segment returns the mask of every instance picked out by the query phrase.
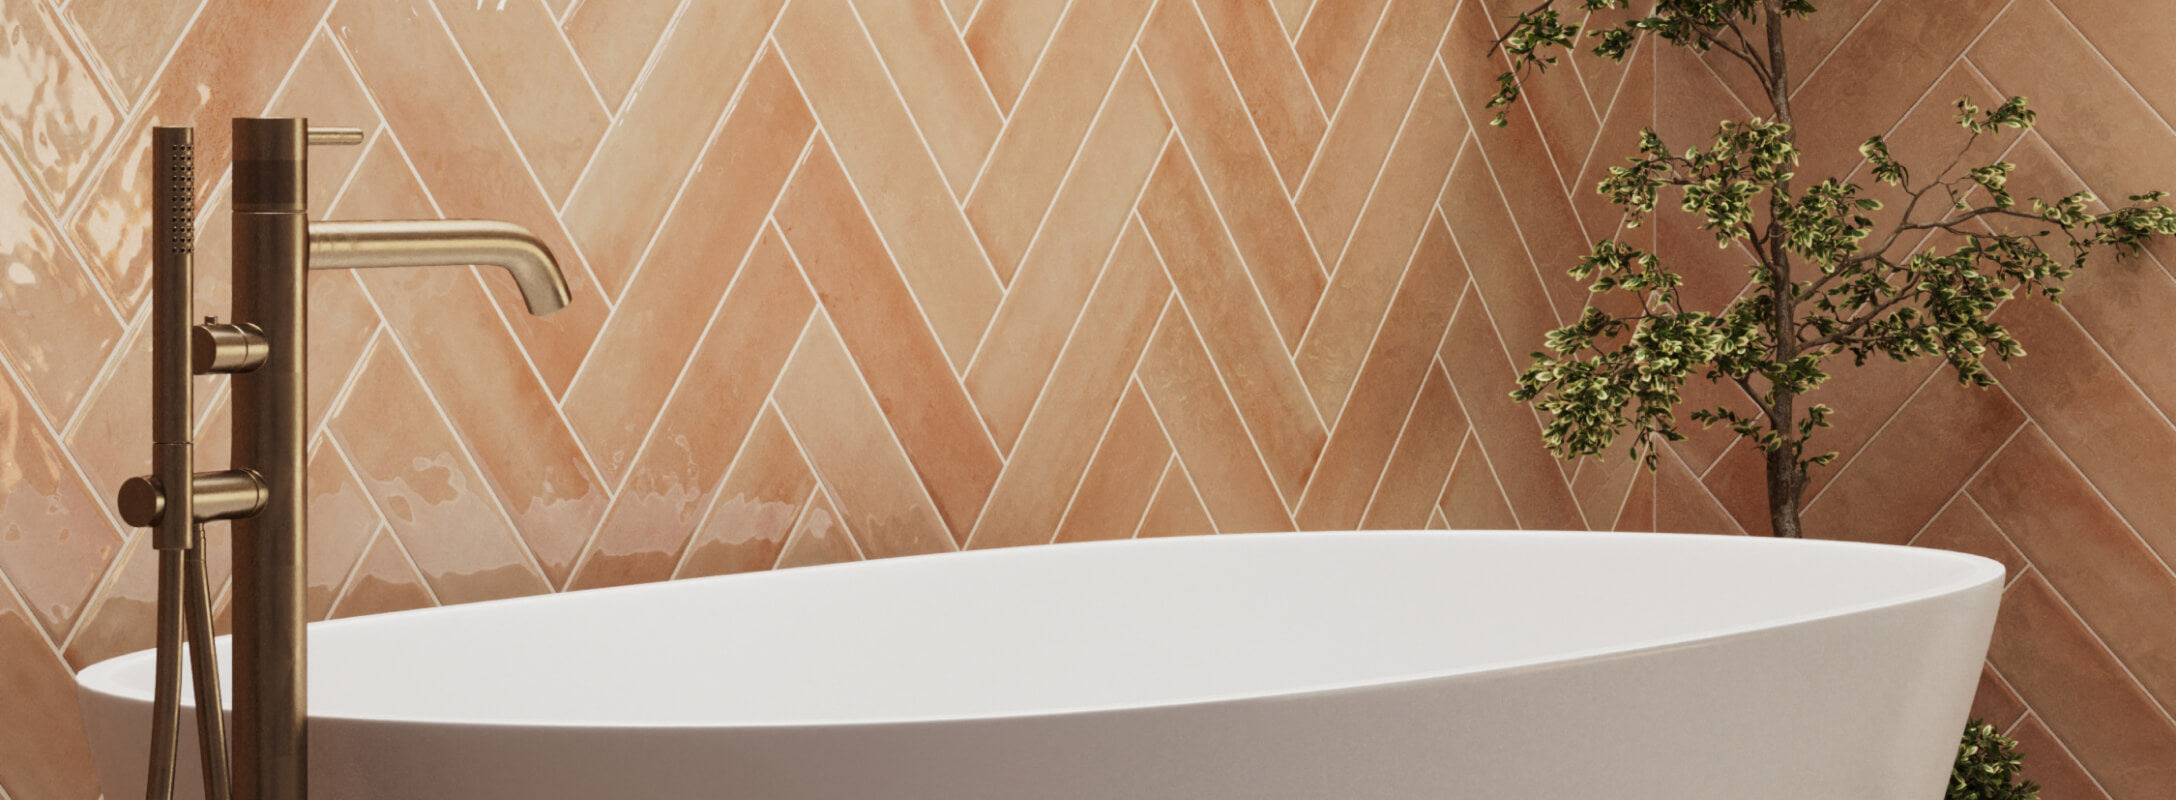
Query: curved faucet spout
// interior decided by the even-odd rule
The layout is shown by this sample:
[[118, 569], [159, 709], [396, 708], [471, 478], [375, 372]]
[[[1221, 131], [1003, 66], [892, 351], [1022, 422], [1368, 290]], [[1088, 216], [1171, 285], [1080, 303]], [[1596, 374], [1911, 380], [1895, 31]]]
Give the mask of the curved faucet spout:
[[308, 227], [309, 269], [346, 269], [484, 264], [503, 268], [514, 278], [531, 314], [541, 316], [564, 308], [572, 298], [562, 272], [548, 248], [524, 227], [508, 223], [484, 220], [406, 220], [398, 221], [312, 221]]

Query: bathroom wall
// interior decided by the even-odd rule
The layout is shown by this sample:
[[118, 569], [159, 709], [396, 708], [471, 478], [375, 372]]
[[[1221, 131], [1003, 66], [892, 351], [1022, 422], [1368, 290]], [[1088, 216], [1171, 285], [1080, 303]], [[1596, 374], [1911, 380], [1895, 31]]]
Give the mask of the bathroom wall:
[[[152, 562], [144, 536], [119, 524], [108, 499], [119, 482], [148, 468], [145, 131], [153, 124], [198, 125], [204, 220], [198, 314], [226, 313], [226, 123], [232, 115], [300, 115], [366, 130], [364, 146], [314, 152], [312, 206], [332, 218], [468, 216], [510, 219], [539, 231], [566, 264], [577, 302], [549, 319], [527, 318], [504, 276], [463, 269], [313, 275], [310, 608], [318, 618], [698, 575], [970, 548], [1192, 532], [1514, 523], [1469, 419], [1532, 417], [1499, 399], [1512, 373], [1491, 334], [1487, 360], [1443, 339], [1491, 327], [1445, 215], [1443, 187], [1491, 180], [1439, 51], [1458, 0], [1329, 4], [1310, 15], [1306, 2], [974, 0], [443, 0], [0, 0], [1, 225], [0, 432], [8, 447], [0, 482], [0, 798], [30, 800], [95, 796], [70, 689], [71, 669], [150, 643]], [[221, 466], [229, 426], [224, 382], [200, 381], [202, 467]], [[1570, 497], [1557, 467], [1536, 451], [1505, 455], [1552, 478], [1537, 496]], [[1560, 501], [1520, 519], [1553, 528], [1586, 524], [1578, 508]], [[225, 581], [225, 532], [213, 527], [215, 581]], [[1520, 247], [1508, 227], [1465, 247]]]
[[[331, 218], [494, 216], [536, 228], [567, 264], [577, 304], [545, 320], [528, 318], [504, 276], [455, 269], [313, 276], [311, 613], [333, 617], [575, 588], [976, 547], [1210, 531], [1425, 526], [1760, 532], [1757, 466], [1724, 435], [1681, 442], [1652, 476], [1621, 459], [1561, 465], [1541, 450], [1533, 413], [1506, 401], [1521, 356], [1588, 299], [1561, 269], [1618, 221], [1586, 188], [1645, 124], [1681, 139], [1739, 108], [1732, 86], [1699, 61], [1646, 51], [1622, 67], [1575, 57], [1501, 130], [1477, 110], [1499, 69], [1482, 55], [1508, 2], [1473, 0], [492, 0], [0, 0], [0, 270], [0, 800], [94, 797], [73, 704], [71, 670], [149, 643], [152, 558], [110, 510], [112, 488], [148, 465], [144, 139], [150, 124], [199, 125], [201, 175], [221, 173], [228, 117], [272, 113], [364, 127], [365, 145], [314, 153], [313, 206]], [[2176, 759], [2164, 614], [2176, 605], [2176, 579], [2154, 555], [2176, 546], [2159, 475], [2175, 475], [2165, 326], [2120, 324], [2123, 311], [2176, 291], [2155, 259], [2096, 266], [2065, 306], [2003, 311], [2034, 351], [1995, 392], [1960, 391], [1926, 365], [1877, 366], [1834, 385], [1841, 467], [1822, 479], [1808, 521], [1822, 535], [1957, 547], [2001, 556], [2015, 571], [1981, 705], [2026, 742], [2049, 797], [2151, 797]], [[1833, 145], [1902, 122], [1900, 138], [1937, 142], [1949, 95], [2033, 94], [2050, 122], [2012, 156], [2054, 191], [2080, 180], [2111, 195], [2176, 182], [2176, 169], [2121, 160], [2175, 136], [2155, 113], [2176, 101], [2122, 78], [2154, 76], [2153, 22], [2118, 24], [2113, 0], [1849, 0], [1809, 25], [1801, 52], [1818, 52], [1802, 102], [1840, 110], [1837, 136], [1809, 129], [1813, 166], [1840, 172]], [[207, 179], [198, 313], [225, 314], [225, 188]], [[1638, 232], [1709, 274], [1708, 298], [1728, 298], [1735, 261], [1675, 227]], [[199, 382], [203, 467], [220, 466], [228, 429], [223, 382]], [[213, 526], [215, 580], [224, 580], [224, 530]]]

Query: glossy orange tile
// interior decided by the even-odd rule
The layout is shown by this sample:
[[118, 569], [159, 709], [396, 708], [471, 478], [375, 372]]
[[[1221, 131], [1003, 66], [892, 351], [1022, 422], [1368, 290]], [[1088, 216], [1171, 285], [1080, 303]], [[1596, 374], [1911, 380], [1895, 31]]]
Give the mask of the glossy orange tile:
[[1053, 541], [1062, 542], [1128, 538], [1135, 532], [1160, 482], [1161, 468], [1172, 457], [1172, 449], [1138, 383], [1130, 385], [1110, 420], [1086, 472], [1073, 496]]
[[1171, 291], [1162, 266], [1138, 225], [1130, 225], [1083, 312], [1076, 333], [1060, 357], [966, 544], [973, 549], [1052, 542], [1071, 497], [1096, 449], [1097, 437], [1120, 402]]
[[310, 458], [307, 506], [306, 601], [310, 620], [327, 619], [337, 598], [385, 523], [372, 500], [336, 446], [320, 444]]
[[[770, 569], [778, 560], [797, 522], [810, 508], [817, 482], [776, 410], [766, 409], [716, 492], [716, 499], [695, 535], [674, 577], [693, 577]], [[826, 498], [827, 514], [837, 515]]]
[[1104, 173], [1070, 165], [1109, 154], [1089, 147], [1111, 147], [1116, 142], [1157, 138], [1153, 129], [1169, 125], [1138, 60], [1125, 57], [1149, 8], [1142, 0], [1079, 4], [1052, 37], [1051, 58], [1070, 67], [1041, 73], [1028, 88], [966, 201], [966, 214], [1001, 279], [1010, 283], [1036, 236], [1056, 237], [1073, 221], [1052, 206], [1061, 189], [1075, 197], [1105, 186], [1124, 198], [1131, 172]]
[[148, 85], [161, 61], [186, 31], [202, 0], [82, 0], [66, 4], [65, 13], [80, 33], [86, 50], [103, 68], [104, 73], [111, 78], [125, 103], [134, 100]]
[[[395, 347], [380, 347], [372, 354], [331, 423], [332, 435], [352, 461], [359, 478], [422, 573], [434, 596], [448, 604], [547, 592], [551, 587], [492, 498], [491, 490], [425, 392], [424, 386]], [[404, 432], [398, 439], [383, 434], [391, 429]]]
[[[484, 480], [536, 554], [554, 586], [562, 584], [608, 502], [607, 492], [514, 335], [501, 323], [488, 292], [470, 269], [424, 268], [357, 272], [377, 309], [383, 311], [390, 334], [430, 386], [430, 396], [452, 422], [467, 450], [479, 460]], [[364, 167], [358, 181], [389, 182], [395, 187], [412, 185], [396, 164], [397, 152], [374, 149]], [[339, 217], [374, 216], [361, 202], [400, 189], [372, 186], [351, 205], [344, 202], [335, 212]]]
[[796, 525], [775, 567], [779, 569], [861, 560], [863, 556], [853, 540], [851, 533], [842, 522], [827, 494], [818, 488], [808, 502], [806, 511]]
[[49, 419], [67, 419], [85, 398], [100, 367], [122, 340], [122, 325], [100, 296], [93, 280], [55, 225], [21, 180], [12, 165], [0, 166], [0, 305], [10, 312], [0, 315], [0, 356], [13, 366]]
[[10, 381], [0, 381], [0, 474], [0, 570], [22, 596], [24, 605], [56, 640], [65, 637], [123, 543], [102, 507], [109, 491], [97, 491], [84, 484], [63, 449], [52, 439], [20, 390]]
[[1160, 4], [1143, 31], [1138, 48], [1174, 121], [1207, 194], [1214, 199], [1214, 218], [1231, 239], [1262, 297], [1258, 304], [1267, 309], [1286, 348], [1296, 347], [1324, 287], [1326, 273], [1317, 252], [1335, 252], [1327, 243], [1313, 240], [1286, 196], [1270, 156], [1201, 19], [1187, 3]]
[[423, 580], [400, 548], [390, 529], [382, 527], [330, 614], [335, 619], [435, 606], [432, 597]]
[[[685, 364], [686, 372], [673, 387], [672, 401], [645, 419], [636, 434], [647, 436], [612, 507], [588, 548], [585, 565], [572, 584], [580, 588], [669, 578], [739, 449], [765, 442], [748, 434], [815, 303], [774, 229], [769, 228], [711, 319], [699, 350]], [[756, 453], [760, 463], [773, 460]]]
[[1277, 327], [1252, 289], [1245, 266], [1217, 223], [1217, 212], [1185, 150], [1169, 148], [1140, 203], [1141, 217], [1191, 319], [1229, 391], [1283, 498], [1298, 500], [1328, 434], [1300, 376], [1279, 340]]
[[[395, 0], [390, 4], [337, 6], [327, 20], [392, 127], [399, 132], [399, 147], [439, 210], [447, 217], [499, 219], [529, 228], [552, 250], [566, 274], [574, 302], [548, 317], [530, 317], [511, 282], [502, 275], [486, 276], [487, 295], [511, 330], [553, 396], [562, 393], [603, 320], [607, 308], [586, 259], [561, 226], [543, 189], [532, 179], [520, 151], [493, 114], [482, 88], [470, 78], [457, 46], [425, 0]], [[619, 283], [607, 280], [604, 285], [616, 290]], [[352, 217], [359, 209], [342, 207]]]
[[[1466, 302], [1459, 308], [1438, 354], [1498, 478], [1523, 528], [1580, 530], [1586, 528], [1562, 467], [1541, 445], [1541, 424], [1532, 408], [1509, 400], [1517, 374], [1495, 335], [1485, 302]], [[1485, 286], [1476, 299], [1488, 300]]]
[[101, 92], [81, 50], [72, 45], [52, 5], [34, 0], [6, 0], [0, 7], [8, 48], [0, 60], [6, 79], [0, 81], [0, 136], [29, 170], [28, 178], [55, 207], [74, 197], [94, 159], [117, 128], [120, 116]]
[[1470, 427], [1444, 372], [1431, 366], [1427, 371], [1417, 398], [1404, 421], [1396, 445], [1369, 502], [1359, 527], [1363, 529], [1419, 529], [1425, 527], [1458, 458], [1460, 446]]
[[694, 174], [616, 310], [596, 340], [584, 366], [565, 396], [564, 411], [609, 481], [621, 479], [739, 270], [760, 257], [766, 270], [782, 266], [792, 275], [779, 241], [757, 254], [753, 249], [771, 209], [807, 145], [814, 124], [781, 60], [769, 53], [753, 69], [747, 87]]
[[1469, 139], [1457, 160], [1440, 201], [1441, 212], [1453, 234], [1463, 259], [1469, 264], [1475, 282], [1496, 323], [1493, 327], [1509, 351], [1524, 354], [1539, 348], [1547, 332], [1559, 326], [1559, 318], [1518, 234], [1493, 177], [1474, 139]]
[[907, 455], [892, 434], [877, 401], [862, 382], [855, 361], [828, 317], [821, 313], [808, 325], [774, 392], [782, 416], [863, 553], [873, 558], [956, 550], [958, 544]]
[[832, 213], [850, 216], [853, 206], [863, 206], [927, 321], [921, 326], [934, 332], [954, 372], [964, 371], [1003, 291], [968, 222], [946, 187], [937, 164], [915, 131], [914, 123], [867, 37], [837, 35], [860, 30], [847, 0], [807, 0], [793, 3], [779, 19], [776, 39], [817, 117], [838, 163], [852, 176], [851, 191], [833, 200]]
[[541, 3], [520, 2], [488, 4], [439, 0], [436, 5], [441, 19], [459, 44], [469, 68], [474, 72], [553, 204], [563, 202], [610, 124], [609, 111], [591, 85], [553, 17]]
[[[67, 224], [94, 275], [126, 316], [134, 313], [149, 292], [149, 127], [153, 125], [190, 125], [196, 127], [197, 175], [220, 175], [229, 165], [231, 117], [260, 114], [313, 34], [331, 0], [268, 4], [247, 0], [211, 0], [205, 4], [119, 134], [119, 143]], [[198, 181], [199, 202], [212, 191], [216, 181]]]
[[[381, 132], [383, 122], [368, 92], [341, 53], [339, 42], [321, 28], [310, 40], [285, 83], [266, 110], [266, 115], [308, 118], [313, 125], [361, 128], [367, 141]], [[310, 152], [307, 201], [312, 217], [322, 219], [364, 155], [364, 146], [319, 147]], [[220, 275], [231, 270], [227, 242], [201, 238], [204, 233], [225, 233], [222, 228], [230, 228], [227, 207], [213, 208], [199, 239], [198, 275]], [[231, 186], [220, 189], [222, 203], [231, 191]], [[199, 173], [200, 182], [215, 173]]]
[[965, 377], [966, 386], [1001, 448], [1009, 451], [1118, 238], [1169, 137], [1169, 124], [1138, 59], [1133, 59], [1114, 87], [1098, 124], [1083, 145], [1072, 173], [1082, 179], [1068, 182], [1051, 205], [1048, 221], [1034, 246], [1025, 255]]
[[1137, 372], [1140, 382], [1179, 459], [1191, 465], [1189, 471], [1200, 475], [1199, 492], [1218, 530], [1234, 532], [1264, 532], [1296, 529], [1258, 450], [1254, 447], [1237, 408], [1221, 382], [1209, 354], [1183, 310], [1176, 302], [1168, 306]]
[[1210, 534], [1217, 532], [1197, 492], [1180, 461], [1173, 458], [1164, 472], [1154, 497], [1143, 516], [1134, 537], [1145, 538]]
[[688, 4], [670, 26], [644, 77], [594, 153], [588, 172], [562, 206], [568, 231], [581, 246], [607, 292], [617, 298], [668, 209], [674, 193], [709, 140], [717, 122], [756, 60], [784, 0], [758, 0], [750, 2]]
[[95, 798], [99, 788], [91, 769], [89, 751], [75, 699], [76, 692], [69, 665], [59, 659], [38, 632], [38, 624], [4, 587], [0, 587], [0, 695], [9, 699], [0, 705], [0, 782], [12, 796], [20, 798]]

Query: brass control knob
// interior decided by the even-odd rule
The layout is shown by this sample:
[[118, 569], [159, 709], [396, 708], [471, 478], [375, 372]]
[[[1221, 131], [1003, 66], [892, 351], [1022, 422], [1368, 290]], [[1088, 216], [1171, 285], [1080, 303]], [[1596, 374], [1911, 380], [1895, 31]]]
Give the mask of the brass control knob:
[[194, 374], [235, 373], [252, 370], [263, 364], [269, 353], [267, 340], [261, 329], [251, 324], [219, 324], [216, 317], [207, 317], [204, 324], [193, 326], [190, 352]]
[[[196, 522], [241, 518], [253, 515], [263, 509], [269, 498], [269, 487], [258, 474], [250, 469], [195, 473], [192, 482]], [[117, 506], [123, 521], [134, 527], [153, 527], [161, 520], [166, 504], [166, 495], [161, 483], [152, 476], [136, 476], [124, 482], [118, 493]]]

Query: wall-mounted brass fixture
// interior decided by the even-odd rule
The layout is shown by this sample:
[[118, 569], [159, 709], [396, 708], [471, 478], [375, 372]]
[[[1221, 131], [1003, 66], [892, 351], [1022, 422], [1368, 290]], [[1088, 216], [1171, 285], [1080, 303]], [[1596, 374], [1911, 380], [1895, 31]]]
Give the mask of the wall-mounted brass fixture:
[[[364, 132], [349, 128], [309, 128], [303, 119], [233, 119], [233, 265], [235, 322], [192, 324], [195, 195], [193, 128], [161, 127], [153, 130], [153, 472], [127, 481], [119, 492], [120, 513], [129, 524], [152, 528], [159, 559], [157, 688], [147, 797], [158, 800], [172, 797], [178, 744], [183, 628], [187, 633], [207, 799], [302, 800], [307, 792], [305, 541], [307, 483], [306, 270], [486, 264], [510, 272], [532, 314], [550, 314], [571, 300], [564, 278], [549, 250], [528, 231], [509, 223], [472, 220], [309, 222], [306, 208], [307, 145], [360, 145]], [[230, 744], [223, 722], [200, 525], [210, 520], [233, 520], [233, 736]], [[193, 375], [232, 373], [235, 423], [229, 471], [195, 473], [191, 429]]]

